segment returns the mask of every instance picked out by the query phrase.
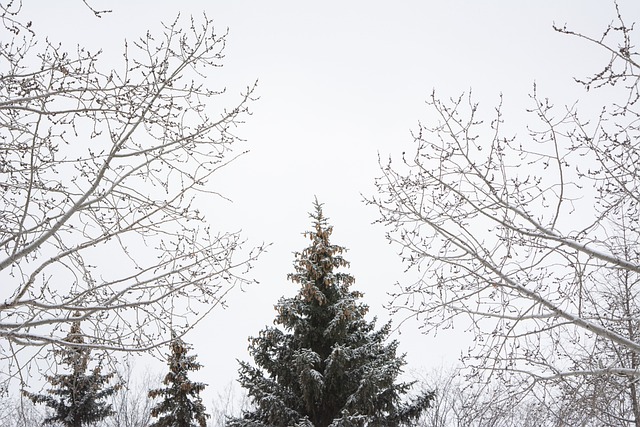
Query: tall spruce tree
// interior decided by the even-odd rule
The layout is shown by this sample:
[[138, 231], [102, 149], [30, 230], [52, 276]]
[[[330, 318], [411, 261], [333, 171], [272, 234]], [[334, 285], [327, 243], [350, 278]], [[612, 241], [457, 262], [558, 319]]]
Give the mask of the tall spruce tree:
[[149, 391], [149, 397], [154, 398], [163, 398], [160, 402], [152, 408], [151, 416], [159, 419], [148, 427], [206, 427], [206, 421], [209, 416], [206, 412], [200, 394], [207, 384], [191, 381], [188, 377], [188, 372], [198, 370], [203, 366], [196, 359], [196, 355], [187, 355], [191, 347], [179, 338], [174, 338], [170, 345], [171, 351], [168, 361], [169, 371], [162, 382], [166, 387]]
[[73, 344], [56, 351], [55, 356], [61, 358], [61, 364], [69, 367], [69, 374], [60, 373], [46, 377], [52, 388], [45, 394], [39, 394], [23, 391], [23, 394], [36, 404], [44, 404], [53, 410], [53, 415], [44, 419], [44, 425], [51, 424], [62, 425], [66, 427], [80, 427], [94, 424], [113, 414], [112, 405], [104, 401], [121, 387], [117, 385], [108, 385], [116, 373], [101, 374], [102, 367], [100, 362], [88, 373], [91, 352], [89, 347], [82, 346], [84, 340], [79, 321], [74, 321], [65, 340]]
[[240, 361], [239, 381], [252, 399], [256, 409], [245, 412], [242, 418], [231, 419], [227, 425], [236, 427], [287, 426], [339, 427], [344, 426], [395, 426], [404, 425], [417, 418], [430, 404], [434, 393], [428, 392], [408, 403], [403, 400], [413, 383], [395, 383], [405, 364], [404, 356], [396, 356], [397, 341], [386, 342], [390, 333], [390, 323], [376, 331], [374, 321], [366, 321], [367, 306], [357, 300], [364, 295], [349, 289], [354, 282], [353, 276], [336, 270], [350, 265], [343, 257], [344, 247], [331, 244], [329, 240], [332, 230], [323, 214], [322, 207], [316, 199], [312, 215], [314, 230], [304, 233], [312, 245], [295, 255], [295, 272], [287, 276], [289, 280], [300, 286], [298, 294], [292, 298], [282, 298], [276, 305], [275, 327], [267, 327], [254, 338], [250, 338], [250, 353], [258, 367]]

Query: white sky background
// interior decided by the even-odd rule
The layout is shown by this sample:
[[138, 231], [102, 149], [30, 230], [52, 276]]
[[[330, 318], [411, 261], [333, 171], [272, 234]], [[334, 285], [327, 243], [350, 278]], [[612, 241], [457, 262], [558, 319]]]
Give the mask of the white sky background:
[[[232, 203], [217, 201], [204, 207], [216, 229], [241, 229], [250, 243], [273, 242], [269, 251], [258, 262], [251, 276], [262, 283], [233, 291], [228, 298], [229, 309], [216, 311], [188, 337], [205, 368], [194, 378], [209, 383], [208, 397], [237, 377], [237, 358], [248, 360], [247, 338], [271, 323], [275, 315], [273, 304], [283, 295], [291, 295], [297, 290], [285, 277], [292, 271], [293, 253], [308, 245], [301, 233], [310, 228], [308, 214], [316, 194], [335, 228], [332, 242], [346, 246], [356, 289], [364, 292], [372, 314], [388, 318], [383, 306], [394, 283], [415, 281], [414, 274], [405, 274], [394, 249], [385, 242], [383, 227], [371, 225], [377, 212], [363, 203], [361, 194], [372, 195], [374, 178], [380, 175], [376, 156], [399, 158], [402, 151], [412, 152], [410, 129], [416, 129], [419, 120], [426, 124], [433, 120], [424, 103], [433, 89], [444, 98], [472, 89], [476, 100], [489, 114], [502, 92], [506, 123], [525, 138], [524, 111], [534, 80], [540, 94], [559, 104], [570, 104], [585, 94], [572, 80], [600, 70], [608, 56], [589, 43], [553, 32], [552, 22], [598, 37], [614, 15], [613, 5], [606, 1], [419, 1], [238, 1], [95, 1], [90, 4], [114, 10], [99, 20], [79, 0], [49, 1], [24, 0], [24, 14], [34, 21], [35, 32], [61, 42], [72, 52], [78, 43], [92, 50], [104, 49], [102, 68], [118, 67], [125, 38], [132, 40], [148, 31], [159, 34], [161, 21], [171, 22], [180, 11], [185, 18], [205, 12], [222, 32], [230, 27], [224, 68], [210, 76], [211, 83], [235, 95], [259, 78], [258, 94], [261, 99], [253, 105], [253, 115], [237, 133], [247, 141], [238, 148], [251, 150], [210, 182], [211, 188], [232, 199]], [[412, 369], [454, 364], [461, 351], [471, 344], [472, 337], [461, 333], [421, 336], [414, 323], [408, 323], [397, 337]], [[628, 22], [640, 17], [640, 1], [620, 1]]]

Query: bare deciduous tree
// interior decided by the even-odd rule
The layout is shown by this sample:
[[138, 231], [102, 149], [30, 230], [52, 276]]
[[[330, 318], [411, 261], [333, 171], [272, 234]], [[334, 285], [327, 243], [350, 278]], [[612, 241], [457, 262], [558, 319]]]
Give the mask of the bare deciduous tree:
[[227, 384], [222, 390], [217, 392], [211, 402], [210, 410], [211, 416], [208, 425], [212, 427], [219, 427], [226, 426], [228, 420], [232, 418], [238, 418], [245, 412], [254, 409], [248, 395], [244, 389], [237, 388], [235, 382]]
[[425, 390], [437, 390], [432, 407], [421, 416], [416, 425], [418, 427], [509, 427], [513, 426], [528, 427], [548, 427], [555, 426], [555, 415], [544, 405], [532, 398], [526, 400], [516, 407], [511, 404], [508, 391], [504, 388], [503, 384], [497, 382], [488, 387], [480, 387], [472, 382], [466, 381], [460, 369], [454, 368], [449, 371], [439, 370], [416, 374], [415, 377]]
[[50, 411], [38, 407], [28, 399], [21, 399], [5, 398], [0, 401], [0, 424], [4, 427], [29, 427], [42, 425], [46, 416]]
[[123, 386], [117, 393], [112, 396], [111, 403], [114, 413], [114, 415], [106, 419], [100, 423], [100, 427], [147, 427], [151, 422], [151, 409], [153, 405], [153, 400], [148, 395], [149, 389], [156, 388], [161, 385], [162, 378], [162, 374], [154, 374], [148, 371], [143, 371], [142, 374], [135, 377], [135, 370], [132, 364], [126, 363], [118, 374]]
[[209, 312], [242, 277], [262, 248], [242, 253], [239, 233], [212, 231], [202, 210], [202, 201], [218, 196], [207, 183], [211, 175], [234, 159], [235, 129], [248, 114], [255, 86], [247, 89], [230, 109], [216, 103], [225, 96], [218, 83], [207, 82], [222, 64], [226, 33], [218, 34], [209, 18], [174, 21], [154, 37], [150, 32], [131, 43], [125, 43], [122, 66], [115, 69], [102, 67], [100, 53], [78, 48], [73, 53], [41, 36], [22, 18], [19, 1], [2, 5], [3, 39], [0, 51], [0, 275], [3, 286], [0, 296], [0, 355], [3, 381], [19, 373], [50, 345], [65, 345], [64, 334], [78, 311], [86, 334], [85, 345], [106, 350], [148, 351], [170, 339], [168, 324], [183, 332]]
[[617, 18], [598, 39], [557, 26], [558, 33], [582, 38], [609, 52], [612, 57], [601, 72], [580, 81], [588, 91], [601, 90], [599, 101], [606, 100], [596, 116], [588, 120], [579, 115], [577, 106], [557, 107], [539, 95], [534, 86], [525, 137], [511, 137], [504, 132], [501, 104], [490, 121], [482, 121], [485, 112], [468, 96], [444, 101], [432, 94], [429, 105], [438, 122], [421, 128], [415, 135], [416, 153], [382, 165], [383, 176], [377, 180], [378, 196], [367, 200], [380, 210], [380, 222], [388, 225], [388, 239], [399, 246], [402, 258], [421, 273], [418, 282], [399, 287], [391, 307], [400, 315], [419, 318], [428, 329], [450, 325], [458, 315], [467, 317], [477, 338], [465, 361], [473, 378], [486, 383], [501, 379], [515, 399], [534, 394], [542, 402], [559, 402], [563, 396], [566, 404], [549, 409], [556, 411], [558, 425], [563, 425], [562, 413], [578, 413], [580, 402], [585, 407], [598, 403], [593, 411], [601, 415], [597, 425], [640, 425], [637, 385], [640, 374], [638, 367], [640, 306], [640, 166], [639, 54], [633, 47], [634, 26], [626, 23], [616, 3]]

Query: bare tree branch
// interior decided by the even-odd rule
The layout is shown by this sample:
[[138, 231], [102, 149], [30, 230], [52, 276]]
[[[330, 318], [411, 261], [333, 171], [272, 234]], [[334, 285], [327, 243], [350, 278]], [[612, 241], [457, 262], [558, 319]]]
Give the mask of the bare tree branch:
[[568, 414], [583, 414], [588, 395], [598, 399], [598, 425], [640, 425], [640, 414], [636, 384], [640, 377], [637, 360], [640, 353], [640, 287], [640, 114], [637, 107], [639, 81], [638, 54], [633, 48], [634, 26], [625, 24], [619, 6], [614, 3], [617, 18], [598, 39], [556, 27], [560, 33], [580, 37], [613, 54], [605, 70], [581, 82], [587, 90], [610, 86], [614, 91], [593, 120], [582, 119], [575, 106], [557, 107], [533, 89], [526, 136], [513, 137], [503, 132], [502, 100], [492, 113], [482, 110], [468, 95], [444, 101], [433, 94], [428, 104], [438, 121], [421, 126], [414, 136], [416, 152], [397, 161], [380, 162], [382, 175], [377, 181], [378, 195], [367, 200], [380, 211], [379, 221], [388, 227], [388, 239], [397, 246], [403, 259], [421, 275], [417, 283], [397, 287], [391, 307], [397, 315], [419, 319], [428, 330], [450, 326], [456, 317], [466, 316], [477, 339], [465, 360], [471, 374], [487, 385], [494, 380], [503, 381], [512, 396], [541, 393], [576, 405], [550, 409]]
[[242, 276], [263, 249], [242, 250], [243, 238], [236, 232], [212, 232], [206, 214], [201, 211], [202, 201], [220, 195], [207, 184], [210, 177], [241, 154], [234, 153], [235, 129], [242, 124], [255, 97], [255, 85], [248, 87], [231, 108], [221, 107], [217, 101], [228, 96], [208, 82], [222, 62], [227, 33], [217, 34], [210, 19], [177, 20], [164, 26], [160, 37], [149, 33], [132, 43], [126, 43], [122, 68], [102, 69], [99, 53], [79, 49], [73, 54], [52, 43], [36, 44], [36, 35], [21, 37], [6, 24], [8, 18], [18, 22], [20, 9], [2, 9], [9, 41], [0, 48], [0, 177], [0, 276], [6, 285], [0, 296], [0, 356], [10, 369], [4, 369], [4, 379], [17, 375], [40, 347], [65, 345], [63, 334], [77, 311], [85, 327], [87, 346], [106, 350], [148, 351], [170, 340], [170, 327], [185, 332], [219, 304], [232, 286], [248, 281]]

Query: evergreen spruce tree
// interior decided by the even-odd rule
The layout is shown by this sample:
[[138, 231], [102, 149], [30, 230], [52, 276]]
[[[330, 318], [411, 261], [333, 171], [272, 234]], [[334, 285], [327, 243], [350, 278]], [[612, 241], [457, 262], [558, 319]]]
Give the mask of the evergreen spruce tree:
[[250, 352], [257, 366], [240, 362], [239, 381], [252, 399], [256, 409], [245, 412], [242, 418], [231, 419], [227, 425], [236, 427], [287, 426], [341, 427], [346, 426], [396, 426], [408, 424], [430, 405], [434, 393], [425, 393], [409, 403], [403, 400], [413, 383], [395, 383], [405, 364], [404, 356], [396, 356], [397, 341], [386, 342], [390, 333], [390, 323], [376, 331], [374, 321], [366, 321], [367, 306], [357, 301], [363, 294], [349, 289], [355, 279], [350, 275], [336, 270], [349, 265], [342, 255], [346, 248], [329, 243], [332, 229], [322, 211], [322, 205], [316, 201], [312, 215], [314, 230], [304, 234], [312, 244], [300, 253], [295, 254], [295, 272], [287, 277], [301, 288], [294, 298], [282, 298], [276, 305], [275, 327], [267, 327], [256, 337], [250, 339]]
[[209, 416], [206, 412], [200, 394], [206, 386], [204, 383], [192, 382], [188, 377], [189, 371], [197, 371], [203, 366], [196, 361], [196, 356], [187, 354], [191, 347], [179, 338], [175, 338], [170, 344], [171, 350], [168, 362], [169, 366], [169, 373], [165, 376], [163, 383], [166, 387], [149, 391], [149, 397], [154, 398], [163, 398], [160, 402], [152, 408], [151, 416], [159, 419], [150, 425], [150, 427], [206, 427], [206, 420]]
[[115, 393], [121, 387], [118, 385], [108, 386], [115, 373], [102, 374], [100, 363], [88, 373], [87, 372], [90, 361], [90, 349], [81, 345], [75, 346], [73, 344], [83, 344], [84, 340], [79, 321], [74, 321], [65, 340], [72, 344], [61, 349], [56, 351], [56, 356], [61, 358], [61, 364], [69, 367], [70, 373], [47, 376], [47, 381], [53, 386], [44, 394], [36, 394], [23, 390], [23, 394], [36, 404], [44, 404], [53, 410], [53, 414], [45, 419], [43, 425], [54, 424], [69, 427], [81, 427], [96, 423], [113, 414], [112, 405], [105, 402], [105, 399]]

